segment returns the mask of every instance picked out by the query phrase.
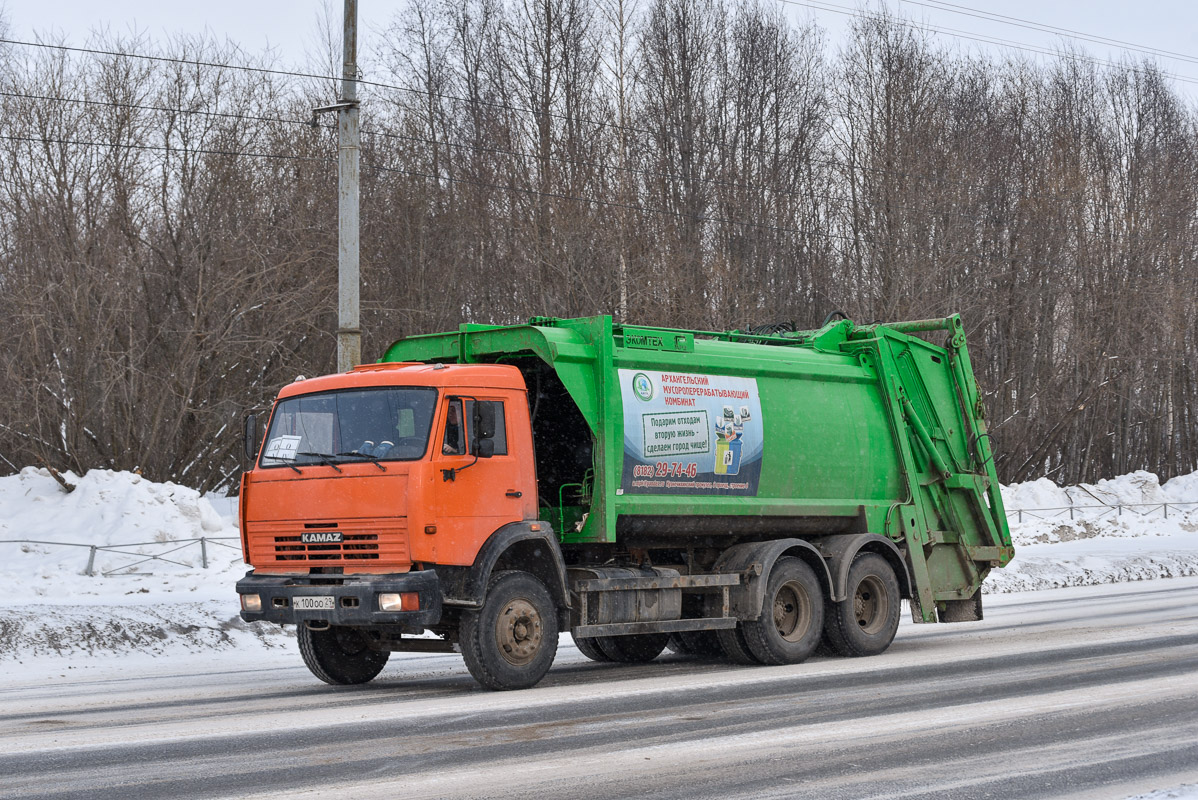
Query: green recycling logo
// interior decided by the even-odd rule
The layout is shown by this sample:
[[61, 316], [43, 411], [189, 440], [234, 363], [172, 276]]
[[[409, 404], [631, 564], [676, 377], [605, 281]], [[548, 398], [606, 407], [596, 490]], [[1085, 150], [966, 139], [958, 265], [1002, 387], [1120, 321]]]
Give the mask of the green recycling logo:
[[641, 401], [646, 402], [650, 401], [654, 395], [654, 387], [652, 382], [648, 375], [642, 372], [638, 372], [633, 376], [632, 383], [633, 392]]

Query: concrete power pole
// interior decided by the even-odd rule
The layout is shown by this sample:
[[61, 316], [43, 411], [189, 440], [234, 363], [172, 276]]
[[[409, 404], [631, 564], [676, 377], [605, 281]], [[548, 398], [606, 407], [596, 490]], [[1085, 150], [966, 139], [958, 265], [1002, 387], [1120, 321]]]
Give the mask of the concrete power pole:
[[314, 109], [312, 125], [316, 126], [316, 116], [321, 113], [336, 111], [338, 115], [338, 208], [339, 212], [337, 370], [342, 373], [361, 363], [359, 248], [359, 163], [360, 149], [359, 104], [357, 96], [357, 0], [344, 0], [343, 69], [339, 103]]

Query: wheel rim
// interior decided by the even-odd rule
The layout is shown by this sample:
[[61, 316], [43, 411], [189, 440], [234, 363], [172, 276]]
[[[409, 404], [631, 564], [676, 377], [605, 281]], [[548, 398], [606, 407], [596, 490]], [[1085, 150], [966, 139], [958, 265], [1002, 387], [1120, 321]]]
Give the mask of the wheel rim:
[[871, 575], [863, 579], [859, 584], [854, 595], [854, 613], [857, 624], [862, 632], [871, 635], [876, 634], [884, 628], [888, 613], [888, 603], [884, 586], [879, 578]]
[[788, 642], [796, 642], [803, 638], [811, 624], [812, 615], [811, 606], [805, 589], [798, 582], [792, 581], [781, 585], [774, 599], [774, 624], [780, 636]]
[[498, 616], [496, 626], [496, 638], [500, 653], [506, 661], [515, 666], [525, 666], [533, 660], [539, 651], [543, 634], [543, 628], [540, 614], [529, 600], [522, 598], [517, 598], [510, 601], [502, 610]]

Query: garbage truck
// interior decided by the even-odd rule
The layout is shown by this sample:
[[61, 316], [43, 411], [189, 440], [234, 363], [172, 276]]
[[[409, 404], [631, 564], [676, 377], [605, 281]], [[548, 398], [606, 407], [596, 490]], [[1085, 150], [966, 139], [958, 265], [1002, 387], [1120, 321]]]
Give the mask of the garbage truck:
[[522, 325], [462, 324], [457, 331], [400, 338], [377, 361], [340, 374], [296, 380], [279, 392], [260, 436], [254, 416], [246, 417], [245, 447], [252, 466], [241, 477], [239, 510], [242, 545], [250, 571], [237, 584], [243, 620], [296, 625], [301, 658], [316, 677], [331, 684], [358, 684], [377, 677], [392, 652], [459, 652], [477, 683], [496, 690], [531, 688], [547, 674], [565, 630], [583, 654], [600, 662], [649, 662], [669, 648], [749, 664], [797, 665], [820, 648], [846, 656], [875, 656], [891, 645], [905, 599], [916, 623], [981, 620], [983, 582], [991, 568], [1007, 565], [1014, 555], [980, 398], [959, 315], [947, 318], [883, 324], [834, 319], [814, 330], [705, 331], [616, 324], [609, 315], [576, 319], [535, 318]]

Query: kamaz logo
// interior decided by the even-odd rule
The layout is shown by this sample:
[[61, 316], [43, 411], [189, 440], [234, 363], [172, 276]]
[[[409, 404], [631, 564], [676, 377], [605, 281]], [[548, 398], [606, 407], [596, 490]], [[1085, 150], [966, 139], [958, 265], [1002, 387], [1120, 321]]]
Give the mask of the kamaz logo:
[[321, 532], [305, 532], [301, 534], [301, 542], [307, 544], [343, 543], [343, 533], [335, 531], [323, 531]]

